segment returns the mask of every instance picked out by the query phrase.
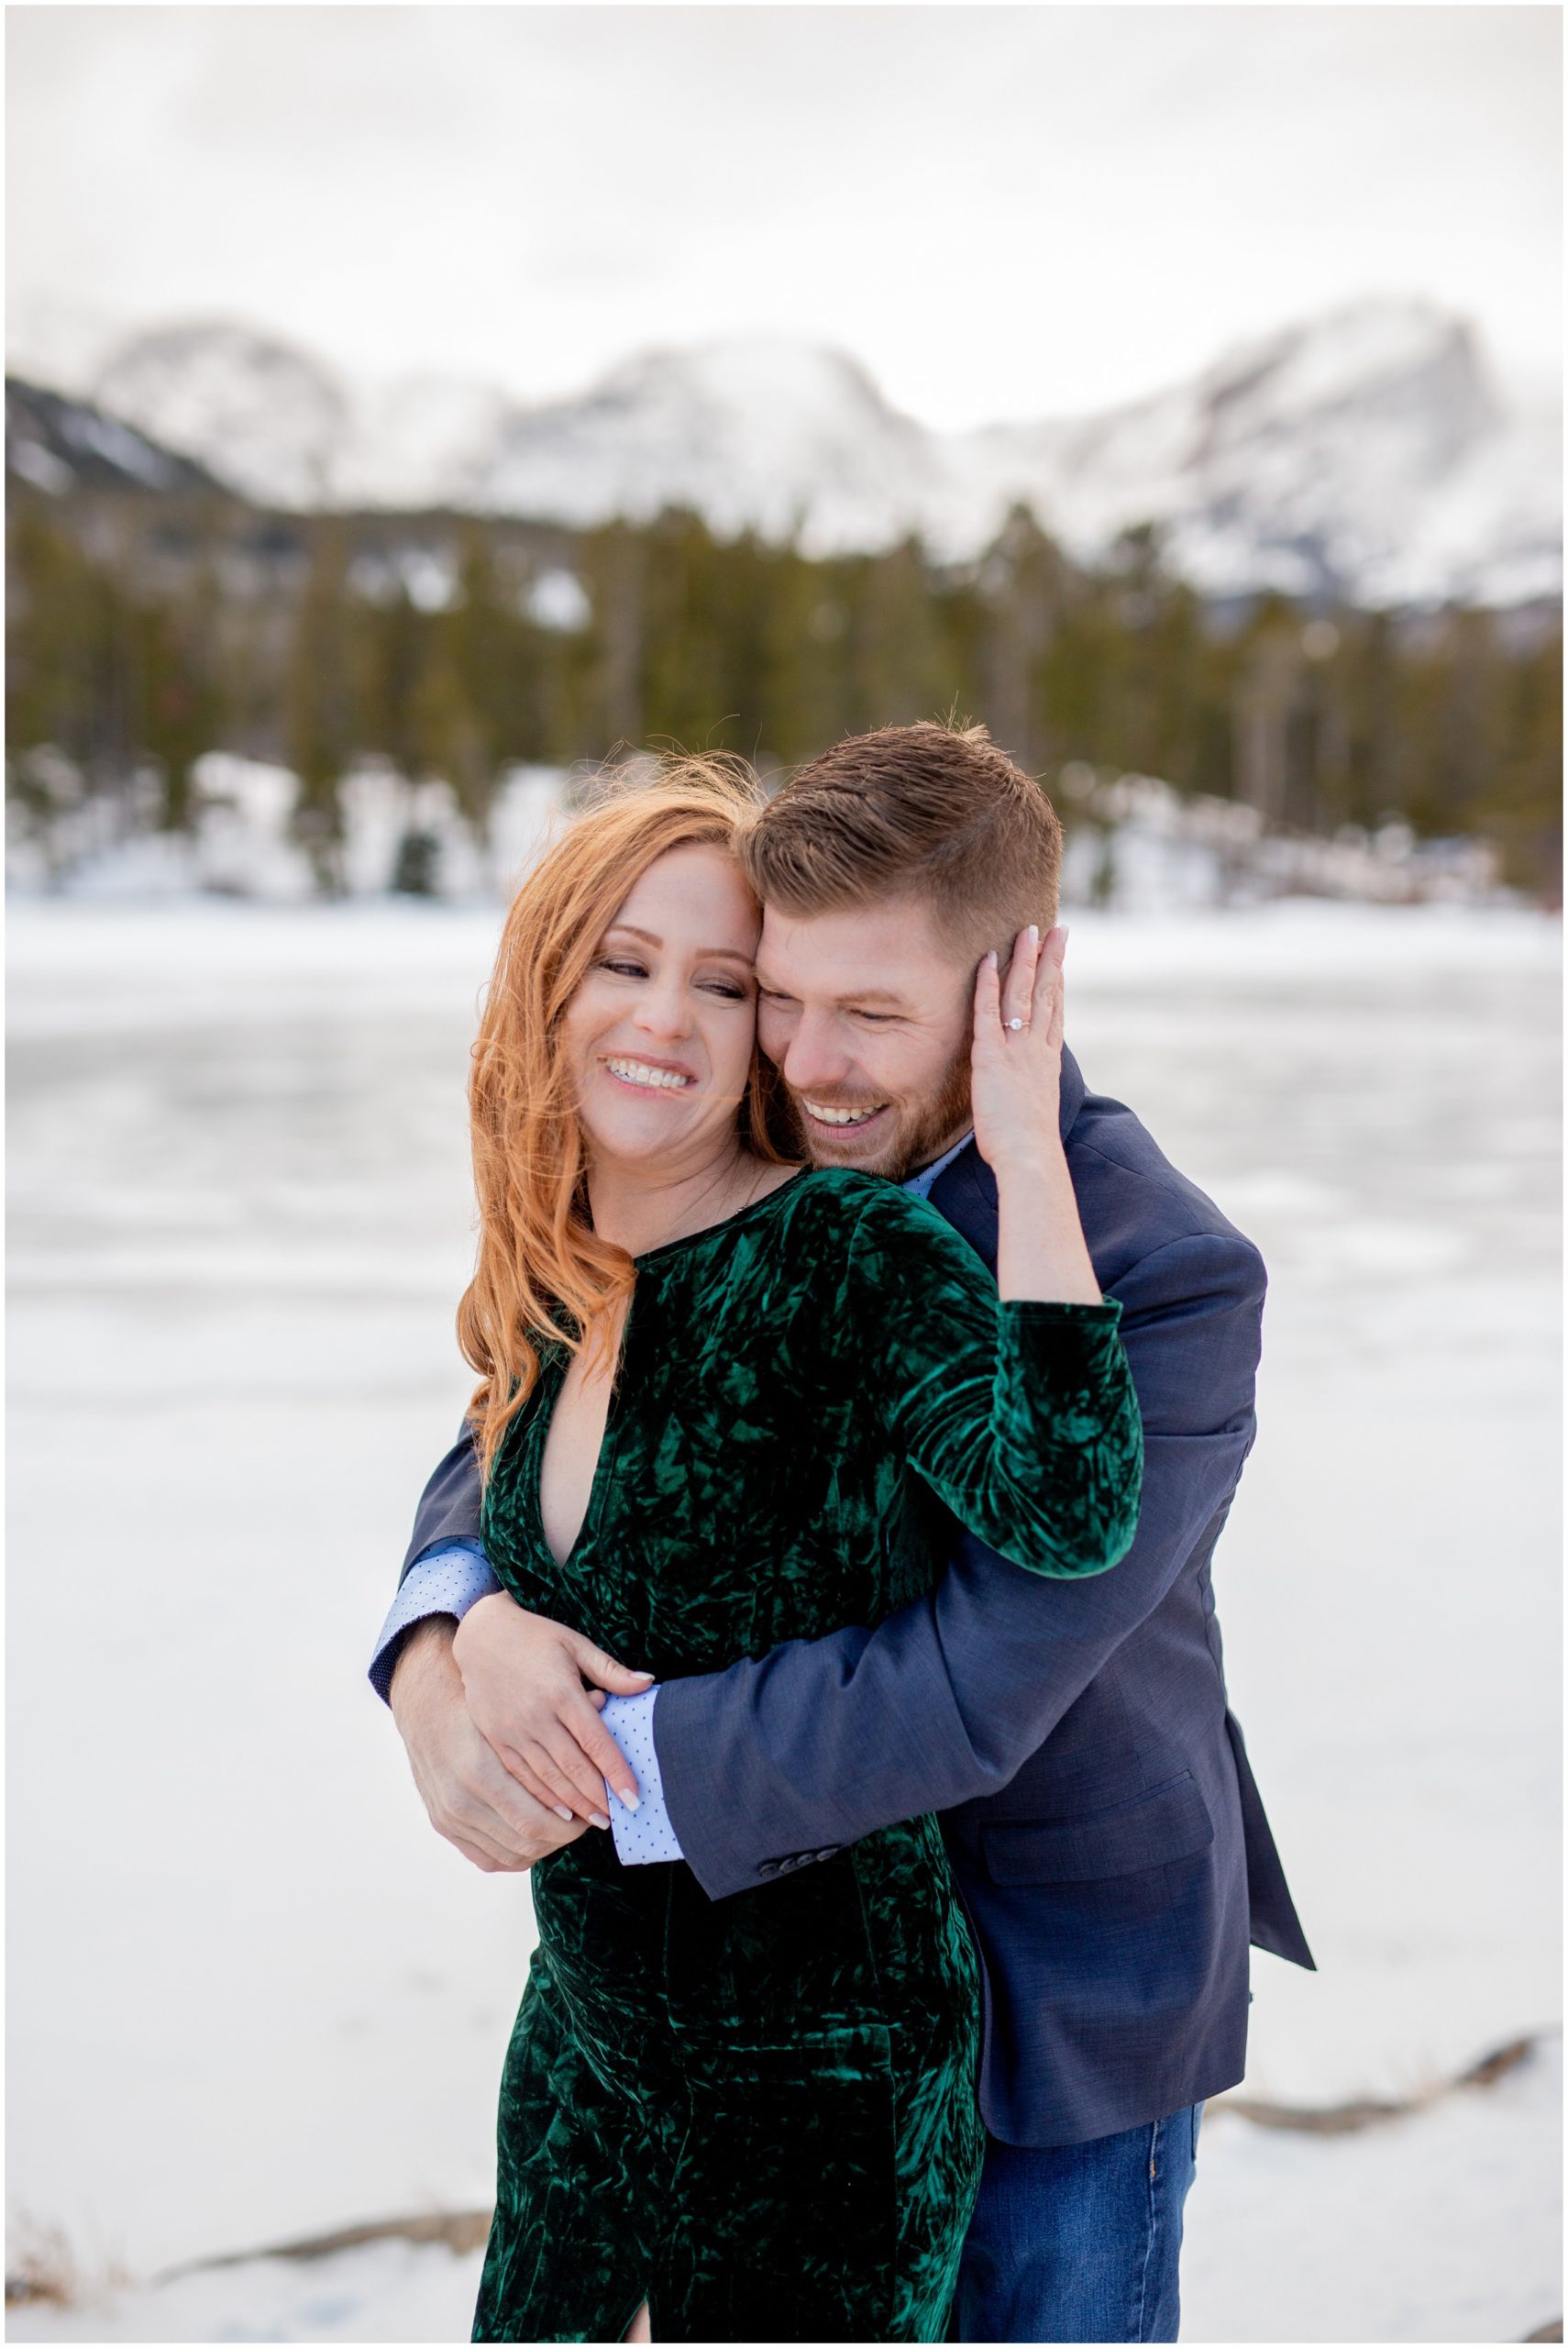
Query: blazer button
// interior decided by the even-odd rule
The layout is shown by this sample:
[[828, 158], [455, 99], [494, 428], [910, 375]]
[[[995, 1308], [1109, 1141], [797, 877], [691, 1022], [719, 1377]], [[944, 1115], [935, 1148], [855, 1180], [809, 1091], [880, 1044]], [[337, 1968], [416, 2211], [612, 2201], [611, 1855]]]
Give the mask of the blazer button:
[[824, 1861], [837, 1855], [840, 1846], [827, 1846], [813, 1853], [814, 1858], [819, 1861]]
[[757, 1864], [757, 1873], [762, 1876], [771, 1877], [777, 1874], [785, 1862], [778, 1860], [765, 1860]]

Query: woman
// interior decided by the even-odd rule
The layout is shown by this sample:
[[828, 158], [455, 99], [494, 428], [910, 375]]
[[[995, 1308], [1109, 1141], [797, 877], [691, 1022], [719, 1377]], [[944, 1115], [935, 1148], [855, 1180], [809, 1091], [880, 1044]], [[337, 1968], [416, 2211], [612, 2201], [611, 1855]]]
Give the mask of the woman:
[[[1055, 1576], [1102, 1571], [1127, 1549], [1135, 1525], [1142, 1436], [1113, 1304], [1101, 1299], [1078, 1228], [1043, 1228], [1038, 1201], [1056, 1135], [1061, 991], [1031, 932], [1018, 941], [1004, 989], [993, 953], [976, 978], [974, 1056], [976, 1136], [999, 1179], [999, 1284], [935, 1212], [881, 1179], [796, 1164], [781, 1101], [756, 1047], [754, 958], [761, 919], [731, 851], [756, 802], [743, 781], [711, 762], [684, 762], [653, 789], [610, 798], [580, 819], [525, 882], [509, 914], [476, 1049], [471, 1097], [481, 1242], [458, 1333], [480, 1379], [470, 1412], [485, 1476], [483, 1534], [496, 1573], [516, 1601], [669, 1678], [888, 1613], [930, 1587], [941, 1564], [918, 1543], [904, 1503], [917, 1476], [975, 1533], [1026, 1567]], [[977, 1966], [932, 1817], [794, 1863], [767, 1888], [711, 1903], [683, 1864], [623, 1867], [608, 1834], [587, 1833], [533, 1870], [539, 1939], [502, 2081], [497, 2201], [473, 2333], [477, 2340], [941, 2340], [982, 2156], [974, 2081], [980, 2020]]]

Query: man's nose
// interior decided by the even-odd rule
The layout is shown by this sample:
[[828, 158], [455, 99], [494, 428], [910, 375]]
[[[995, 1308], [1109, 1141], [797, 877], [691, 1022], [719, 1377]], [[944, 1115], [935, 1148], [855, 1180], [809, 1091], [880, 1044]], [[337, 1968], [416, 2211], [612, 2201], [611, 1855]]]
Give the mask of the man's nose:
[[781, 1066], [785, 1080], [796, 1093], [809, 1093], [813, 1088], [829, 1089], [843, 1086], [850, 1077], [852, 1063], [834, 1024], [814, 1019], [808, 1013], [801, 1017], [791, 1036]]

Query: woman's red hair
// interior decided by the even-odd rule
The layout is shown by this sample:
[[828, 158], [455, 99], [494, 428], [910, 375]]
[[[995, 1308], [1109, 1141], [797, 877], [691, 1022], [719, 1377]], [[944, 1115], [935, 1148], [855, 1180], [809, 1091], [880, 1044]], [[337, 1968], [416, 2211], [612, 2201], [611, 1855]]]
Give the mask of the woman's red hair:
[[[595, 1235], [589, 1217], [582, 1139], [572, 1083], [558, 1045], [560, 1017], [630, 890], [657, 858], [673, 849], [703, 843], [734, 850], [763, 802], [756, 779], [738, 759], [682, 757], [667, 761], [653, 781], [610, 780], [525, 880], [508, 911], [473, 1049], [469, 1098], [480, 1235], [476, 1272], [458, 1308], [457, 1333], [463, 1356], [480, 1376], [468, 1412], [486, 1477], [505, 1431], [536, 1382], [540, 1339], [562, 1339], [575, 1350], [589, 1328], [631, 1295], [635, 1269], [626, 1251]], [[738, 1113], [741, 1139], [760, 1160], [778, 1165], [801, 1157], [782, 1085], [755, 1047], [751, 1073]]]

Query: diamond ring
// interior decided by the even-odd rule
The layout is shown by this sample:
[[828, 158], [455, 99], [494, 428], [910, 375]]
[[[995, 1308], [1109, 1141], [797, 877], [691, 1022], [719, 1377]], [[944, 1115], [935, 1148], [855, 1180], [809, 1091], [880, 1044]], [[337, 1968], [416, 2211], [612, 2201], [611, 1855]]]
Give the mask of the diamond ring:
[[1021, 1017], [1014, 1016], [1006, 1023], [1009, 1029], [1015, 1032], [1021, 1030], [1025, 1024]]

